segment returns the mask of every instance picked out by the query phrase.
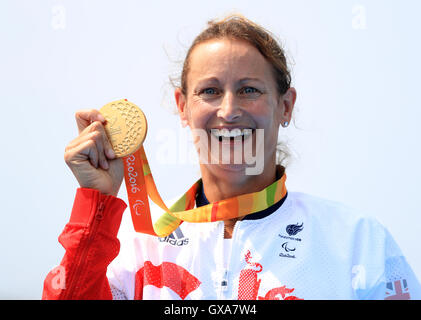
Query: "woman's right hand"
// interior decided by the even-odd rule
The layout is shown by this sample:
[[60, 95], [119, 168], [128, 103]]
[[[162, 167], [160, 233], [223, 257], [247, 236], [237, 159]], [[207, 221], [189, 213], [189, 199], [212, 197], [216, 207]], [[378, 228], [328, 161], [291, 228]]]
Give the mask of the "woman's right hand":
[[99, 190], [102, 194], [117, 196], [120, 187], [124, 176], [124, 168], [122, 159], [116, 158], [113, 149], [104, 129], [105, 119], [98, 110], [93, 109], [76, 111], [76, 120], [79, 132], [79, 136], [67, 145], [65, 152], [64, 159], [76, 178], [81, 188], [90, 188]]

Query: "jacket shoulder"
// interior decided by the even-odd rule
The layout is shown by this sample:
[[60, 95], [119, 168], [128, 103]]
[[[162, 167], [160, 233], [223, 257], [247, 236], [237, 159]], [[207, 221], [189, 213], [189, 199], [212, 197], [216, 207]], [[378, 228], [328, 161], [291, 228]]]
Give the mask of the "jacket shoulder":
[[329, 228], [333, 232], [347, 232], [352, 233], [359, 232], [363, 232], [372, 234], [375, 233], [379, 236], [385, 236], [385, 228], [374, 215], [341, 202], [300, 192], [289, 192], [288, 195], [290, 198], [291, 205], [294, 209], [299, 211], [302, 215], [306, 216], [316, 224], [323, 228]]

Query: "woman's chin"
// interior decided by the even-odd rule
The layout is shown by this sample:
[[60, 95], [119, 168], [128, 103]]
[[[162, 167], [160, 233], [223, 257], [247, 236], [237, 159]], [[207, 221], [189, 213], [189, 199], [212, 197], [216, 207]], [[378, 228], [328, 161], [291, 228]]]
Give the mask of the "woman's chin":
[[209, 169], [208, 170], [219, 176], [224, 177], [228, 177], [232, 178], [235, 176], [244, 176], [246, 173], [246, 168], [249, 167], [247, 164], [229, 164], [219, 163], [217, 164], [208, 164], [205, 166]]

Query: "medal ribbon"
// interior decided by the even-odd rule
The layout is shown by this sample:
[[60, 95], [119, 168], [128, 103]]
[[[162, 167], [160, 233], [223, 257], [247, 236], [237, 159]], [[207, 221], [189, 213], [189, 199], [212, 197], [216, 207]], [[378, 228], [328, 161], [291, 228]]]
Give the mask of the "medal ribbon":
[[[287, 191], [285, 185], [286, 175], [284, 172], [282, 177], [261, 191], [237, 196], [232, 198], [222, 200], [201, 207], [195, 208], [196, 196], [197, 189], [202, 183], [200, 179], [173, 205], [169, 209], [164, 203], [157, 190], [148, 162], [143, 145], [136, 152], [129, 156], [123, 158], [125, 181], [132, 218], [135, 231], [162, 237], [169, 235], [184, 221], [189, 222], [211, 222], [231, 219], [240, 217], [260, 211], [264, 210], [281, 200], [285, 196]], [[157, 205], [165, 212], [154, 221], [151, 215], [149, 204], [148, 197]]]

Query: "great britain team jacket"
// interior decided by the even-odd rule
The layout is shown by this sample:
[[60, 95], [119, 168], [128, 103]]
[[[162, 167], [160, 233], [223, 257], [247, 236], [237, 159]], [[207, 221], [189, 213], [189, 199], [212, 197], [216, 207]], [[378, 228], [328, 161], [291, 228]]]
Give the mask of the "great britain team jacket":
[[387, 230], [375, 219], [358, 213], [342, 204], [295, 192], [289, 192], [281, 205], [268, 214], [236, 222], [231, 241], [224, 239], [224, 222], [200, 223], [184, 223], [168, 237], [160, 238], [135, 232], [132, 227], [130, 213], [123, 214], [126, 208], [125, 202], [119, 198], [102, 195], [97, 190], [81, 188], [77, 190], [70, 219], [59, 237], [59, 241], [65, 249], [65, 254], [59, 266], [50, 271], [44, 282], [43, 299], [221, 299], [258, 300], [273, 299], [283, 300], [306, 299], [421, 299], [421, 287], [401, 251]]

